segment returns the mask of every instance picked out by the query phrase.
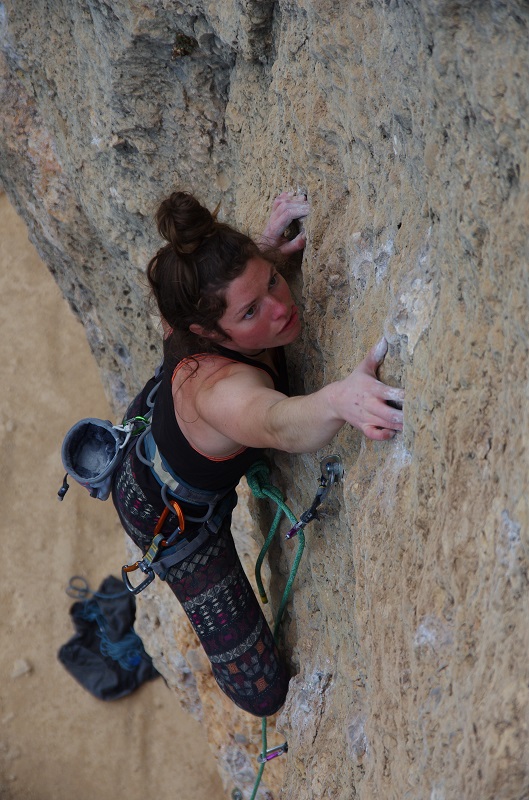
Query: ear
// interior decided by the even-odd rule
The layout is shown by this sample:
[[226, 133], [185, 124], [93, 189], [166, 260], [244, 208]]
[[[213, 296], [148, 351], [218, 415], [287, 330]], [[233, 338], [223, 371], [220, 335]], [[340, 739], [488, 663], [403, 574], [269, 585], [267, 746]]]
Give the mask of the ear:
[[201, 325], [193, 323], [189, 326], [190, 332], [202, 338], [208, 339], [214, 341], [220, 341], [223, 337], [217, 332], [204, 329]]

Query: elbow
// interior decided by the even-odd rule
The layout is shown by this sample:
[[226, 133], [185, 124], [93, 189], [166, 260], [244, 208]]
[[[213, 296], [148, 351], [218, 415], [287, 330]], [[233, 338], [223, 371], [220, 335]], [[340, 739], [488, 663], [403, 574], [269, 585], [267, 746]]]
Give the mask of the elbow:
[[[272, 441], [269, 448], [292, 455], [299, 455], [312, 452], [319, 447], [311, 447], [312, 443], [307, 444], [306, 437], [297, 437], [292, 434], [285, 433], [271, 437]], [[325, 442], [320, 446], [325, 446]]]

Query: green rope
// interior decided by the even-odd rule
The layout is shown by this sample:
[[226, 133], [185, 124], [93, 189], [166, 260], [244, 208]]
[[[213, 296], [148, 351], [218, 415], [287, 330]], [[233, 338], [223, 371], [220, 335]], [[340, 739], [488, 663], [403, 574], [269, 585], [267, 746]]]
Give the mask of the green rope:
[[[262, 602], [266, 604], [268, 600], [263, 584], [261, 574], [262, 563], [276, 533], [284, 513], [293, 525], [297, 524], [297, 518], [286, 504], [280, 491], [270, 483], [270, 472], [268, 466], [263, 462], [257, 462], [246, 473], [247, 482], [254, 496], [258, 499], [269, 499], [276, 503], [278, 507], [268, 535], [256, 562], [255, 576]], [[298, 547], [282, 597], [274, 626], [273, 636], [276, 641], [285, 608], [288, 601], [301, 559], [305, 545], [305, 537], [302, 527], [298, 532]], [[267, 720], [264, 716], [261, 721], [262, 741], [262, 758], [266, 758], [267, 746]], [[266, 762], [264, 760], [260, 765], [250, 800], [255, 800]]]
[[[251, 795], [250, 800], [255, 800], [256, 795], [259, 787], [266, 763], [264, 760], [260, 765], [256, 778], [253, 790]], [[262, 754], [264, 758], [267, 748], [267, 718], [263, 717], [261, 721]]]

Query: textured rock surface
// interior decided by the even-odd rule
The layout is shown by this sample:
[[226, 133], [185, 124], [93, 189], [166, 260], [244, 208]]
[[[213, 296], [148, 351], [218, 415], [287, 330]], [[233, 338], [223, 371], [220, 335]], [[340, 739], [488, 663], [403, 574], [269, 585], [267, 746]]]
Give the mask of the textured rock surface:
[[[348, 372], [384, 329], [392, 345], [382, 375], [407, 387], [406, 431], [391, 444], [366, 443], [352, 430], [343, 431], [333, 447], [342, 455], [348, 472], [324, 519], [307, 530], [307, 550], [285, 626], [285, 646], [295, 672], [289, 699], [277, 722], [290, 740], [286, 768], [275, 761], [265, 772], [273, 792], [283, 780], [283, 798], [521, 798], [529, 796], [527, 569], [529, 556], [527, 259], [529, 62], [527, 51], [529, 12], [525, 2], [433, 0], [346, 0], [182, 2], [19, 2], [1, 7], [3, 57], [1, 172], [6, 190], [30, 226], [35, 243], [83, 322], [116, 409], [140, 385], [158, 354], [156, 323], [146, 314], [142, 270], [156, 243], [150, 218], [158, 200], [175, 185], [193, 189], [212, 206], [221, 198], [224, 215], [257, 232], [274, 194], [289, 185], [305, 187], [315, 209], [307, 225], [309, 241], [295, 286], [303, 311], [305, 335], [290, 353], [296, 391], [309, 391]], [[188, 708], [206, 719], [228, 788], [249, 772], [255, 724], [233, 711], [213, 687], [189, 631], [181, 628], [177, 610], [167, 618], [162, 586], [144, 611], [164, 634], [151, 639], [172, 670], [174, 686]], [[310, 502], [317, 476], [318, 457], [277, 457], [278, 475], [297, 513]], [[288, 542], [273, 552], [274, 590], [285, 576], [294, 554]]]

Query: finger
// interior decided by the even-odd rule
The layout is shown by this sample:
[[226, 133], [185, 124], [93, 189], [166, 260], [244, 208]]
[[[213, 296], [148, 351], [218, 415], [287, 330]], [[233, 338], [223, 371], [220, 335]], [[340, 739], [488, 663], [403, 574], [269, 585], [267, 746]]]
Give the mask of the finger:
[[388, 343], [384, 335], [375, 346], [371, 349], [366, 357], [365, 361], [368, 366], [375, 371], [383, 362], [388, 349]]
[[388, 405], [383, 402], [376, 410], [376, 414], [380, 419], [383, 426], [398, 430], [402, 430], [404, 421], [404, 414], [402, 410]]
[[282, 202], [286, 199], [294, 196], [294, 192], [289, 192], [285, 191], [281, 193], [274, 199], [272, 206], [273, 210], [275, 208]]
[[380, 397], [384, 400], [399, 404], [403, 404], [405, 397], [405, 390], [395, 387], [388, 386], [380, 382], [382, 389]]
[[271, 217], [267, 226], [262, 235], [264, 238], [279, 239], [294, 220], [302, 220], [304, 217], [292, 213], [288, 209], [279, 215]]
[[300, 195], [301, 196], [286, 197], [279, 199], [275, 207], [275, 212], [279, 208], [293, 208], [295, 209], [299, 207], [300, 211], [307, 213], [307, 211], [310, 207], [310, 203], [305, 197]]
[[392, 439], [396, 435], [396, 431], [371, 425], [365, 427], [363, 432], [366, 437], [372, 440], [376, 440], [381, 441]]
[[288, 255], [292, 254], [301, 250], [305, 247], [306, 241], [306, 236], [304, 232], [300, 232], [293, 240], [286, 242], [278, 248], [283, 255]]
[[380, 427], [384, 427], [395, 430], [403, 430], [404, 415], [402, 410], [393, 407], [375, 397], [369, 405], [366, 421], [366, 424], [373, 425]]
[[281, 203], [274, 211], [273, 218], [271, 216], [271, 223], [278, 226], [282, 224], [286, 227], [294, 219], [298, 219], [306, 217], [310, 212], [310, 204], [306, 201], [298, 201], [294, 202]]
[[292, 195], [287, 194], [284, 199], [284, 202], [290, 203], [295, 202], [299, 203], [300, 202], [307, 202], [307, 197], [305, 194], [301, 193], [298, 193], [294, 194], [290, 194]]
[[277, 195], [273, 202], [273, 205], [279, 201], [292, 199], [303, 200], [307, 199], [307, 194], [298, 190], [296, 192], [292, 191], [284, 191]]

